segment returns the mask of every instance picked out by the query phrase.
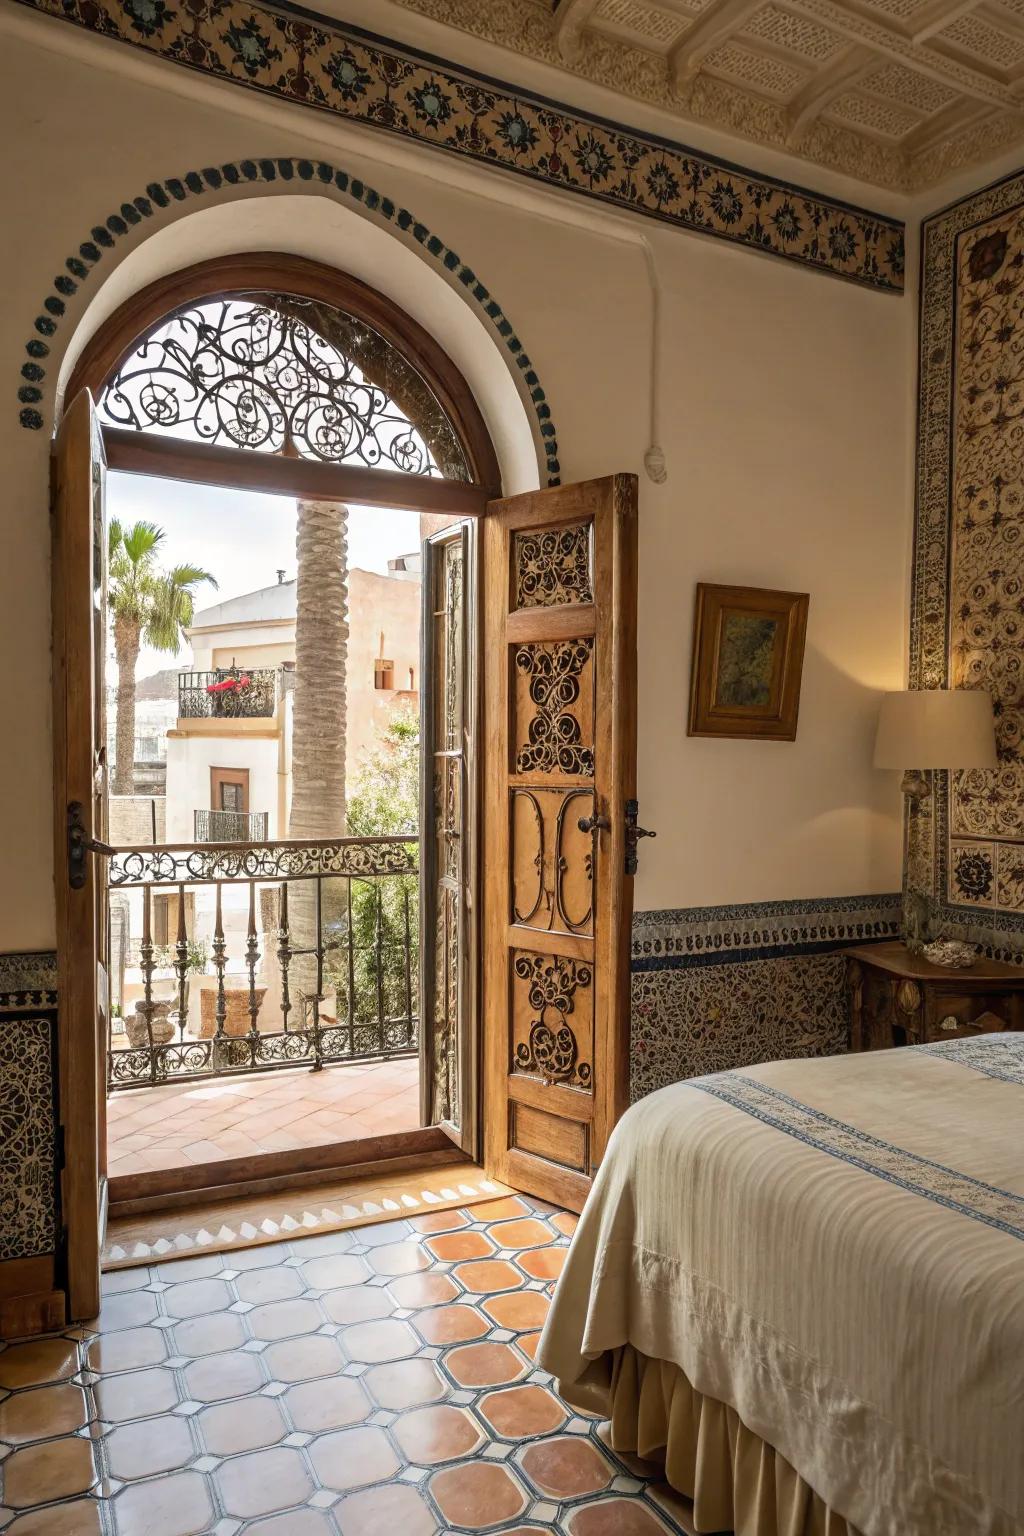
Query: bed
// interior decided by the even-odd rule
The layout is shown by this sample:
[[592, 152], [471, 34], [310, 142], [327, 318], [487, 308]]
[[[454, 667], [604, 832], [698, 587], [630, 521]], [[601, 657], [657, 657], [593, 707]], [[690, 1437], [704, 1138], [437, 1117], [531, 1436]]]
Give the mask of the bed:
[[1024, 1034], [995, 1034], [934, 1045], [815, 1060], [778, 1062], [699, 1078], [667, 1088], [634, 1105], [617, 1126], [578, 1228], [541, 1340], [537, 1359], [572, 1405], [605, 1418], [614, 1448], [664, 1460], [667, 1480], [693, 1502], [697, 1531], [734, 1530], [742, 1536], [1021, 1536], [1024, 1531]]

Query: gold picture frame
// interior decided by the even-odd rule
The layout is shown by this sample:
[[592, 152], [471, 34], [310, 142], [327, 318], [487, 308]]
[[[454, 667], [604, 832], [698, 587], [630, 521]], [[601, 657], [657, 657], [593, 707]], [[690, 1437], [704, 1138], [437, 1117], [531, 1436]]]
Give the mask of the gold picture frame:
[[809, 595], [758, 588], [698, 583], [696, 591], [694, 638], [688, 732], [690, 736], [793, 741], [796, 736]]

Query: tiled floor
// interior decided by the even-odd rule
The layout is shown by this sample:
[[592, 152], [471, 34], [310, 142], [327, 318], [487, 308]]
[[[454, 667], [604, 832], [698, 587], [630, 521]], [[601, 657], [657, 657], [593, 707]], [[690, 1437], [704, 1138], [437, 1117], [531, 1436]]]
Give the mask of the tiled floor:
[[113, 1176], [166, 1170], [180, 1166], [315, 1146], [414, 1129], [419, 1125], [419, 1089], [418, 1060], [406, 1059], [323, 1068], [265, 1072], [243, 1077], [189, 1082], [114, 1092], [108, 1099], [108, 1172]]
[[600, 1424], [567, 1410], [534, 1363], [536, 1344], [574, 1219], [533, 1201], [517, 1198], [234, 1253], [120, 1271], [106, 1277], [102, 1314], [96, 1325], [0, 1350], [0, 1528], [8, 1536], [354, 1536], [430, 1536], [444, 1532], [556, 1532], [563, 1536], [658, 1536], [690, 1530], [687, 1505], [657, 1480], [657, 1468], [607, 1451]]

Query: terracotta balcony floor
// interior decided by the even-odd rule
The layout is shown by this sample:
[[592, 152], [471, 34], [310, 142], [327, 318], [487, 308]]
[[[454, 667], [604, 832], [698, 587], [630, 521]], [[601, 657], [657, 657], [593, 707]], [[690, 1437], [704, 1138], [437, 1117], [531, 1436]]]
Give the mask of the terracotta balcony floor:
[[328, 1067], [316, 1073], [307, 1068], [269, 1071], [240, 1077], [200, 1080], [114, 1092], [108, 1097], [108, 1155], [110, 1176], [161, 1171], [183, 1166], [322, 1145], [415, 1129], [419, 1124], [419, 1064], [416, 1058]]

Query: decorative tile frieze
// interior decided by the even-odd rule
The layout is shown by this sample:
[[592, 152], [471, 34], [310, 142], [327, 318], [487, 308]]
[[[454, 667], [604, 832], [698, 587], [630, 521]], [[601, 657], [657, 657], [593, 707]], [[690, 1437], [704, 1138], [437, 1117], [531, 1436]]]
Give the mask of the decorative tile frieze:
[[636, 913], [632, 924], [632, 968], [635, 972], [687, 968], [806, 953], [896, 936], [899, 930], [900, 894], [892, 894], [786, 901]]
[[0, 954], [0, 1012], [24, 1011], [55, 1007], [57, 1002], [57, 958], [54, 952], [23, 952]]
[[232, 0], [182, 7], [128, 0], [20, 0], [36, 10], [216, 78], [323, 111], [687, 229], [790, 260], [876, 288], [903, 290], [904, 232], [900, 221], [822, 197], [621, 124], [611, 123], [317, 15], [282, 15], [268, 5]]

